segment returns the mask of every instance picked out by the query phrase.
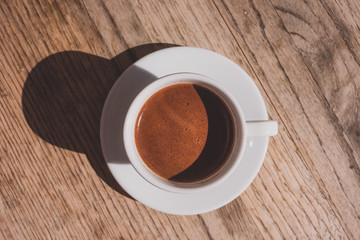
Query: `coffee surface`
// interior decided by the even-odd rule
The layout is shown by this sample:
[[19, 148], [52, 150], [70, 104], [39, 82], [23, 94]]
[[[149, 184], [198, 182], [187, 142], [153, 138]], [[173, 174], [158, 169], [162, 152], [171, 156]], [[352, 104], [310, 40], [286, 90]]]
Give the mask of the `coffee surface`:
[[181, 182], [192, 182], [201, 180], [211, 175], [219, 169], [226, 160], [232, 149], [234, 138], [234, 123], [228, 108], [220, 98], [210, 90], [199, 85], [187, 84], [178, 84], [163, 88], [149, 98], [142, 108], [137, 118], [135, 133], [135, 140], [138, 152], [146, 165], [155, 173], [161, 177], [174, 181]]

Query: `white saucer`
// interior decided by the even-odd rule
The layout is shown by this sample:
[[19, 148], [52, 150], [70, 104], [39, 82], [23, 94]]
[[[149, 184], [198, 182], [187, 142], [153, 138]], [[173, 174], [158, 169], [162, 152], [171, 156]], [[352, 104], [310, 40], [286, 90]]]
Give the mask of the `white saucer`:
[[222, 207], [236, 198], [248, 187], [257, 174], [263, 162], [267, 149], [268, 137], [248, 137], [244, 155], [235, 171], [227, 180], [213, 188], [199, 193], [189, 194], [181, 194], [164, 191], [150, 184], [137, 173], [130, 163], [125, 153], [122, 139], [124, 119], [127, 111], [132, 101], [139, 92], [147, 85], [158, 78], [165, 75], [178, 72], [191, 72], [205, 75], [219, 82], [237, 98], [245, 116], [246, 120], [268, 120], [267, 113], [263, 99], [253, 80], [237, 65], [222, 55], [203, 49], [188, 47], [174, 47], [158, 51], [144, 57], [127, 69], [118, 79], [112, 88], [108, 96], [102, 112], [100, 134], [103, 153], [106, 161], [111, 172], [122, 188], [136, 200], [150, 207], [165, 213], [187, 215], [204, 213]]

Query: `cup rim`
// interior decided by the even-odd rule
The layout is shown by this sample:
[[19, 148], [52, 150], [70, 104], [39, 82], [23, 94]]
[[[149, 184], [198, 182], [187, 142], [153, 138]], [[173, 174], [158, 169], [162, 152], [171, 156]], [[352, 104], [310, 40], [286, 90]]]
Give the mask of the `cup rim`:
[[[139, 175], [143, 177], [148, 182], [156, 187], [170, 192], [179, 193], [192, 193], [204, 191], [214, 187], [227, 179], [233, 172], [238, 165], [244, 152], [246, 137], [246, 127], [244, 115], [240, 106], [234, 97], [218, 82], [205, 75], [195, 73], [181, 72], [166, 75], [159, 78], [145, 87], [135, 98], [131, 104], [126, 115], [123, 130], [123, 138], [126, 153], [132, 165]], [[198, 84], [213, 90], [223, 100], [230, 110], [233, 115], [236, 129], [235, 134], [234, 146], [225, 166], [221, 167], [216, 173], [205, 179], [194, 183], [180, 183], [171, 181], [161, 177], [148, 168], [141, 158], [136, 146], [134, 133], [136, 121], [139, 113], [142, 107], [150, 97], [163, 88], [173, 85], [183, 83]]]

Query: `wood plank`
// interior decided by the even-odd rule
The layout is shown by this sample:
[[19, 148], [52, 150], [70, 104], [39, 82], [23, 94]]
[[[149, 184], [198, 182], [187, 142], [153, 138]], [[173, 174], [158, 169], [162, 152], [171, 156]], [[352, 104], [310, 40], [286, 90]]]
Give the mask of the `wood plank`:
[[[267, 1], [252, 1], [236, 4], [231, 1], [217, 1], [217, 5], [232, 31], [237, 42], [244, 52], [248, 61], [254, 69], [254, 74], [266, 97], [266, 101], [270, 103], [269, 110], [270, 116], [280, 121], [280, 135], [274, 138], [270, 142], [269, 156], [275, 156], [266, 160], [263, 168], [255, 182], [245, 195], [248, 200], [244, 200], [245, 205], [252, 203], [257, 194], [259, 201], [265, 201], [261, 213], [268, 212], [268, 218], [255, 219], [258, 225], [269, 232], [270, 237], [277, 238], [291, 235], [295, 237], [308, 238], [320, 237], [343, 238], [357, 238], [359, 234], [359, 223], [358, 219], [360, 207], [357, 199], [359, 195], [359, 175], [355, 169], [359, 160], [344, 134], [343, 129], [318, 83], [318, 79], [308, 68], [293, 39], [279, 16], [276, 14], [279, 10]], [[299, 15], [303, 19], [308, 19], [306, 15]], [[291, 5], [296, 9], [296, 3]], [[275, 226], [271, 230], [268, 226]], [[281, 177], [276, 174], [281, 173]]]
[[330, 108], [334, 113], [338, 119], [344, 132], [344, 136], [349, 146], [347, 151], [354, 151], [358, 158], [351, 158], [353, 169], [360, 175], [359, 163], [360, 147], [360, 143], [359, 139], [360, 133], [360, 113], [359, 109], [360, 103], [359, 91], [360, 85], [360, 54], [359, 19], [353, 18], [359, 15], [359, 9], [355, 3], [347, 5], [341, 2], [327, 1], [316, 1], [306, 2], [298, 1], [296, 5], [287, 5], [287, 1], [272, 1], [275, 8], [286, 28], [300, 52], [307, 67], [321, 89], [328, 102]]

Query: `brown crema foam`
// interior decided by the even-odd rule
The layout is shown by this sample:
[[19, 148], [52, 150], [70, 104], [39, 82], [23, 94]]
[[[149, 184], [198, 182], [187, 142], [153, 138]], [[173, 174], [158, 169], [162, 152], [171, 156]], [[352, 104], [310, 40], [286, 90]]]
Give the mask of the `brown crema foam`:
[[189, 84], [176, 84], [164, 88], [152, 95], [146, 102], [141, 109], [137, 118], [135, 132], [135, 140], [137, 149], [144, 163], [155, 173], [161, 177], [172, 181], [181, 182], [196, 182], [207, 178], [217, 172], [224, 164], [228, 158], [232, 150], [235, 137], [234, 121], [228, 108], [224, 102], [212, 91], [199, 85]]

